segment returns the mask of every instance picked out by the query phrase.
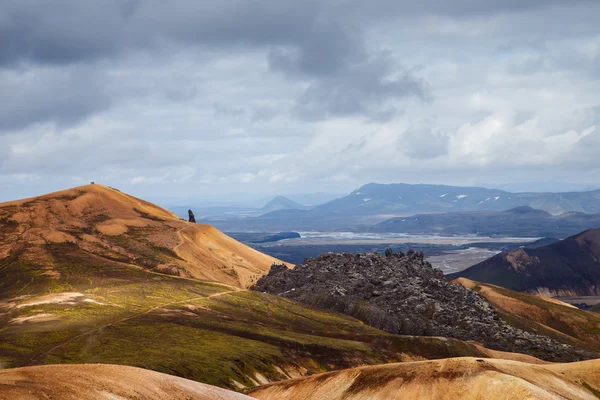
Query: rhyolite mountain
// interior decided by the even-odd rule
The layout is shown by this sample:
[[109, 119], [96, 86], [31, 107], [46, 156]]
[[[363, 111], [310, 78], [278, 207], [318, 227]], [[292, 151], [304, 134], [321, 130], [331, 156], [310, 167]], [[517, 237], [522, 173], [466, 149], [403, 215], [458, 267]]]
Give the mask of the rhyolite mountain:
[[18, 400], [49, 399], [72, 400], [96, 400], [103, 399], [124, 400], [128, 399], [199, 400], [253, 400], [253, 398], [228, 390], [196, 382], [171, 375], [138, 368], [119, 365], [93, 364], [70, 365], [48, 365], [0, 370], [0, 400]]
[[600, 393], [600, 360], [594, 360], [561, 364], [542, 364], [524, 360], [488, 360], [472, 358], [460, 358], [458, 359], [406, 362], [375, 366], [370, 366], [319, 374], [307, 377], [265, 385], [252, 390], [249, 395], [260, 400], [395, 400], [401, 399], [414, 400], [483, 400], [525, 400], [557, 400], [562, 399], [593, 400], [598, 398]]
[[579, 309], [574, 305], [566, 303], [558, 299], [539, 295], [532, 295], [515, 291], [491, 284], [474, 281], [464, 278], [458, 278], [452, 282], [459, 284], [476, 292], [490, 302], [496, 311], [505, 321], [518, 328], [530, 332], [545, 335], [562, 342], [596, 351], [600, 351], [600, 314]]
[[518, 291], [541, 294], [551, 296], [600, 296], [600, 229], [592, 229], [550, 245], [537, 248], [520, 248], [501, 253], [463, 271], [448, 275], [449, 279], [462, 277], [477, 281], [489, 283]]
[[543, 359], [555, 361], [577, 360], [597, 356], [596, 352], [574, 347], [549, 337], [517, 329], [503, 320], [490, 303], [474, 291], [457, 284], [449, 283], [440, 270], [435, 269], [423, 259], [423, 254], [410, 251], [406, 254], [389, 251], [384, 255], [375, 253], [355, 254], [346, 253], [342, 254], [330, 253], [311, 259], [291, 270], [283, 266], [273, 266], [268, 275], [263, 276], [251, 290], [274, 294], [319, 308], [341, 312], [359, 319], [370, 325], [395, 334], [448, 337], [479, 342], [492, 349], [529, 354]]
[[577, 212], [571, 212], [558, 215], [553, 215], [545, 211], [526, 206], [522, 206], [505, 211], [486, 211], [458, 212], [435, 214], [421, 214], [408, 217], [401, 217], [393, 218], [372, 226], [367, 226], [357, 229], [372, 232], [403, 233], [410, 234], [430, 234], [446, 236], [463, 235], [506, 236], [537, 237], [567, 237], [588, 229], [600, 227], [600, 214], [588, 214]]
[[226, 231], [251, 230], [279, 231], [284, 230], [340, 229], [360, 225], [372, 225], [396, 217], [404, 217], [419, 214], [473, 211], [502, 211], [524, 206], [545, 211], [553, 215], [557, 215], [571, 212], [600, 214], [600, 190], [585, 192], [557, 193], [513, 193], [495, 189], [438, 185], [384, 184], [369, 183], [346, 196], [315, 207], [309, 210], [293, 209], [275, 211], [256, 217], [234, 219], [215, 222], [217, 227]]

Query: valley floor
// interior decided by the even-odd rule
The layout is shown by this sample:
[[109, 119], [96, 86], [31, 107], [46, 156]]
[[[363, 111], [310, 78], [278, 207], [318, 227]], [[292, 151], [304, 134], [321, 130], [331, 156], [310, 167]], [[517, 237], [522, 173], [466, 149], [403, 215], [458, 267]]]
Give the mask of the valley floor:
[[411, 248], [417, 251], [423, 251], [432, 265], [446, 273], [458, 272], [487, 259], [505, 250], [522, 246], [534, 242], [537, 238], [502, 237], [464, 236], [451, 237], [430, 235], [415, 235], [380, 233], [324, 232], [300, 232], [301, 238], [283, 240], [271, 243], [252, 243], [252, 235], [263, 237], [266, 233], [244, 233], [228, 232], [229, 235], [262, 252], [293, 264], [302, 264], [305, 258], [312, 258], [328, 252], [342, 252], [347, 251], [353, 253], [374, 251], [383, 253], [387, 248], [391, 248], [395, 251], [407, 251]]

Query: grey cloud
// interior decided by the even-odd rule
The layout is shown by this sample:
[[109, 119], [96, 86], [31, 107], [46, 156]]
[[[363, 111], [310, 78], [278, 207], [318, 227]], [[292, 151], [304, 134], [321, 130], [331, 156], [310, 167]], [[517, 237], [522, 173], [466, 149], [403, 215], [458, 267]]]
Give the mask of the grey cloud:
[[[30, 0], [10, 1], [6, 8], [9, 18], [0, 22], [0, 64], [13, 65], [24, 60], [52, 64], [88, 62], [103, 57], [115, 57], [126, 49], [159, 51], [161, 44], [172, 42], [186, 47], [191, 45], [209, 48], [218, 52], [228, 49], [247, 48], [270, 49], [268, 59], [271, 69], [281, 71], [287, 78], [309, 83], [309, 87], [296, 101], [296, 114], [310, 120], [321, 119], [331, 115], [367, 114], [379, 120], [383, 114], [379, 108], [387, 101], [409, 96], [427, 97], [425, 85], [398, 66], [383, 54], [368, 51], [360, 28], [351, 21], [341, 21], [328, 6], [318, 6], [317, 2], [284, 2], [273, 0], [250, 2], [239, 0], [226, 0], [218, 2], [170, 1], [155, 0], [144, 2], [131, 1], [127, 3], [90, 1], [85, 3], [69, 0], [59, 0], [55, 3], [42, 6]], [[166, 98], [176, 101], [191, 101], [197, 94], [193, 87], [178, 85], [165, 89]], [[87, 111], [73, 109], [75, 114]], [[390, 74], [400, 75], [390, 79]], [[386, 114], [392, 115], [387, 107]]]
[[99, 56], [113, 54], [121, 44], [125, 26], [120, 15], [110, 2], [104, 6], [102, 2], [83, 2], [63, 0], [52, 2], [40, 2], [32, 0], [9, 0], [2, 5], [3, 16], [0, 20], [0, 64], [8, 65], [27, 60], [52, 64], [60, 64], [91, 59]]
[[[402, 14], [410, 18], [419, 15], [449, 16], [459, 18], [467, 18], [475, 16], [488, 16], [500, 13], [513, 13], [550, 8], [566, 4], [563, 0], [531, 0], [527, 1], [515, 0], [500, 1], [496, 0], [455, 0], [451, 1], [441, 0], [423, 0], [419, 1], [405, 0], [377, 0], [369, 2], [364, 2], [360, 0], [341, 0], [336, 3], [341, 11], [350, 14], [366, 16], [373, 15], [388, 17], [397, 17]], [[571, 7], [594, 4], [596, 0], [572, 0], [567, 4]]]
[[259, 105], [253, 108], [251, 119], [252, 122], [264, 122], [269, 121], [275, 118], [281, 111], [281, 110], [273, 106], [263, 105]]
[[309, 120], [322, 120], [330, 117], [341, 116], [366, 115], [375, 120], [384, 120], [398, 114], [386, 102], [409, 97], [416, 97], [426, 101], [430, 99], [431, 95], [427, 83], [385, 58], [377, 57], [368, 61], [348, 66], [337, 75], [324, 79], [311, 81], [310, 85], [297, 100], [295, 110], [300, 117]]
[[193, 155], [188, 151], [168, 151], [171, 146], [164, 144], [154, 144], [149, 141], [141, 141], [136, 138], [129, 138], [118, 135], [82, 135], [76, 131], [63, 138], [56, 135], [47, 135], [40, 138], [30, 138], [15, 141], [19, 146], [28, 148], [27, 153], [19, 153], [9, 152], [6, 157], [4, 165], [0, 169], [0, 173], [17, 173], [26, 169], [30, 173], [46, 175], [50, 172], [53, 175], [69, 175], [74, 173], [99, 174], [103, 170], [111, 168], [118, 168], [123, 171], [139, 169], [152, 170], [183, 165], [193, 160]]
[[[513, 12], [546, 9], [566, 5], [562, 0], [501, 1], [461, 0], [454, 1], [438, 0], [413, 1], [409, 0], [377, 0], [366, 2], [359, 0], [303, 1], [261, 0], [252, 1], [240, 0], [201, 1], [189, 0], [114, 0], [100, 1], [56, 0], [48, 3], [32, 0], [5, 0], [0, 18], [0, 65], [9, 65], [26, 60], [45, 63], [60, 64], [87, 61], [103, 57], [113, 57], [127, 50], [155, 50], [165, 42], [206, 46], [218, 49], [235, 46], [265, 47], [274, 46], [294, 46], [303, 49], [294, 62], [305, 70], [335, 71], [344, 58], [334, 56], [354, 53], [354, 47], [345, 37], [350, 32], [359, 31], [368, 18], [399, 18], [406, 21], [418, 16], [441, 16], [451, 18], [492, 15], [498, 12]], [[568, 3], [570, 8], [598, 3], [594, 0], [573, 0]], [[287, 56], [279, 59], [284, 65]], [[283, 55], [275, 52], [273, 58]], [[325, 60], [318, 58], [319, 54], [325, 56]]]
[[245, 115], [245, 109], [240, 107], [231, 106], [218, 102], [213, 103], [213, 108], [215, 117], [220, 118], [226, 118], [239, 117]]
[[167, 87], [164, 92], [166, 97], [170, 100], [176, 102], [187, 102], [192, 100], [197, 97], [198, 92], [197, 88], [192, 85], [188, 84], [172, 84]]
[[345, 69], [348, 63], [352, 64], [367, 56], [365, 49], [362, 35], [354, 28], [341, 26], [334, 21], [316, 20], [313, 24], [306, 27], [306, 31], [292, 45], [292, 52], [288, 48], [271, 50], [269, 57], [269, 63], [272, 69], [279, 70], [289, 75], [310, 76], [332, 76]]
[[427, 85], [421, 80], [413, 76], [384, 51], [368, 51], [364, 36], [357, 27], [347, 26], [343, 27], [331, 21], [316, 21], [309, 29], [305, 37], [293, 46], [271, 50], [269, 57], [270, 68], [283, 73], [289, 78], [309, 82], [309, 87], [296, 99], [295, 112], [302, 118], [309, 120], [320, 120], [333, 116], [368, 115], [375, 119], [380, 119], [385, 115], [390, 118], [395, 114], [388, 108], [381, 110], [387, 101], [412, 96], [427, 100], [430, 96]]
[[448, 152], [449, 137], [445, 135], [433, 128], [425, 126], [421, 127], [415, 127], [408, 130], [403, 136], [399, 144], [399, 145], [407, 156], [413, 159], [432, 159], [441, 156], [446, 155]]
[[103, 76], [93, 71], [76, 69], [45, 69], [34, 72], [17, 70], [13, 71], [0, 71], [0, 126], [0, 132], [21, 129], [35, 123], [51, 121], [64, 125], [76, 123], [86, 117], [109, 107], [111, 101], [100, 85]]
[[50, 3], [31, 0], [9, 0], [3, 7], [4, 18], [0, 17], [0, 64], [8, 65], [27, 60], [44, 63], [57, 64], [71, 63], [115, 56], [125, 50], [153, 50], [165, 42], [202, 45], [211, 47], [242, 45], [259, 46], [277, 43], [289, 43], [301, 36], [305, 25], [314, 19], [317, 12], [313, 2], [289, 3], [273, 0], [250, 2], [239, 0], [223, 0], [212, 2], [187, 0], [174, 1], [152, 0], [141, 2], [135, 0], [121, 1], [97, 1], [57, 0]]

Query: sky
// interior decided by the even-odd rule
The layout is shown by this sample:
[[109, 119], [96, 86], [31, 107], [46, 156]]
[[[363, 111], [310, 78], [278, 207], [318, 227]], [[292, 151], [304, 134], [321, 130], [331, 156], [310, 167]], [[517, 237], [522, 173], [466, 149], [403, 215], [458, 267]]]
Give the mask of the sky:
[[600, 29], [600, 3], [596, 0], [420, 0], [293, 0], [53, 0], [3, 0], [0, 15], [0, 201], [40, 194], [96, 181], [151, 200], [172, 204], [195, 202], [232, 203], [287, 193], [346, 193], [369, 182], [429, 183], [551, 189], [600, 187]]

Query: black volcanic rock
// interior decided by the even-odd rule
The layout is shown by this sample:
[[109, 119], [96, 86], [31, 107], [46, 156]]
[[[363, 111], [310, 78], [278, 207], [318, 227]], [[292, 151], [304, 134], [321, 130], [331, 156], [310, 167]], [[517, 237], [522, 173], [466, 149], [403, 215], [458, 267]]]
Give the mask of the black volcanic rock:
[[521, 248], [504, 252], [458, 273], [448, 275], [449, 279], [461, 277], [505, 287], [512, 290], [534, 293], [539, 293], [550, 296], [600, 296], [600, 229], [592, 229], [547, 246], [536, 248]]
[[475, 292], [460, 285], [448, 283], [442, 273], [423, 260], [423, 254], [411, 251], [406, 254], [387, 251], [385, 255], [374, 253], [352, 255], [348, 253], [340, 254], [330, 253], [311, 259], [291, 270], [283, 266], [273, 266], [269, 274], [261, 278], [253, 290], [279, 295], [320, 308], [337, 311], [357, 318], [371, 325], [389, 332], [399, 334], [452, 337], [464, 340], [475, 340], [490, 348], [508, 351], [525, 353], [556, 361], [568, 361], [594, 357], [595, 355], [556, 341], [547, 337], [524, 332], [505, 323], [486, 300]]

